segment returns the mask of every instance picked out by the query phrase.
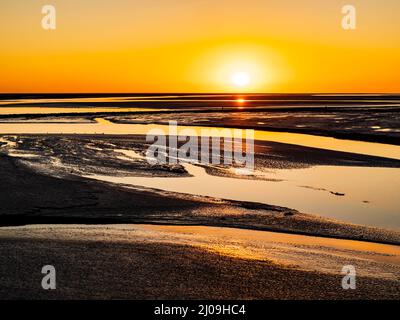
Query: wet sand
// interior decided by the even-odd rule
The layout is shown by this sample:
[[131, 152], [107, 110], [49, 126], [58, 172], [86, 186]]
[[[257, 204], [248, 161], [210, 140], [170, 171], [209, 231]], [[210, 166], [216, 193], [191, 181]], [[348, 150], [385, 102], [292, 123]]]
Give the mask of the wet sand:
[[253, 110], [245, 104], [235, 110], [222, 110], [211, 112], [197, 111], [195, 118], [192, 111], [181, 112], [171, 111], [169, 116], [164, 113], [154, 113], [115, 115], [108, 115], [106, 118], [116, 123], [135, 123], [139, 124], [148, 123], [168, 124], [168, 120], [172, 117], [181, 125], [200, 126], [214, 126], [226, 128], [234, 128], [251, 129], [275, 132], [284, 132], [315, 135], [354, 140], [400, 145], [400, 133], [399, 129], [400, 117], [399, 108], [393, 107], [368, 108], [330, 107], [325, 109], [311, 108], [306, 109], [296, 108], [291, 110], [277, 109]]
[[[399, 271], [399, 247], [335, 240], [329, 241], [322, 239], [261, 232], [214, 228], [157, 227], [145, 225], [83, 226], [61, 226], [43, 225], [34, 227], [0, 228], [0, 265], [2, 276], [0, 280], [0, 297], [7, 299], [201, 299], [399, 299], [400, 292]], [[360, 271], [357, 280], [357, 290], [347, 291], [342, 289], [340, 272], [343, 264], [354, 264]], [[41, 266], [52, 264], [57, 270], [57, 289], [53, 291], [41, 290]], [[307, 262], [294, 263], [302, 258]]]
[[[16, 158], [0, 155], [0, 172], [3, 182], [0, 186], [0, 200], [2, 204], [0, 222], [2, 226], [48, 223], [52, 224], [75, 223], [92, 224], [133, 223], [174, 224], [217, 226], [222, 226], [334, 237], [398, 244], [400, 243], [400, 232], [351, 224], [324, 218], [290, 209], [277, 206], [237, 201], [233, 201], [186, 195], [141, 188], [125, 188], [121, 186], [84, 179], [75, 172], [70, 172], [70, 167], [53, 168], [47, 161], [41, 166], [37, 166], [37, 159]], [[66, 163], [75, 163], [82, 167], [88, 167], [92, 170], [97, 170], [94, 162], [82, 163], [81, 153], [72, 150], [79, 150], [80, 144], [74, 146], [69, 139], [60, 144], [51, 139], [47, 144], [63, 150], [65, 145], [71, 158], [60, 158]], [[101, 163], [101, 170], [111, 171], [115, 167], [120, 167], [114, 156], [110, 159], [101, 157], [94, 149], [92, 158]], [[162, 175], [174, 175], [181, 176], [182, 172], [171, 172], [169, 167], [163, 170], [159, 169]], [[134, 171], [143, 171], [142, 167], [129, 163], [126, 168]], [[149, 174], [154, 174], [154, 168], [150, 168]]]

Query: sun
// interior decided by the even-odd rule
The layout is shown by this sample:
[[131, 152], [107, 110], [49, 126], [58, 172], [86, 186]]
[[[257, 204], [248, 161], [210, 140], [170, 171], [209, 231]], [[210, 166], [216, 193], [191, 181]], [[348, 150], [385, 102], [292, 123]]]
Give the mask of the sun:
[[237, 72], [233, 74], [231, 80], [233, 84], [239, 87], [244, 87], [250, 84], [251, 80], [251, 79], [248, 73], [244, 72]]

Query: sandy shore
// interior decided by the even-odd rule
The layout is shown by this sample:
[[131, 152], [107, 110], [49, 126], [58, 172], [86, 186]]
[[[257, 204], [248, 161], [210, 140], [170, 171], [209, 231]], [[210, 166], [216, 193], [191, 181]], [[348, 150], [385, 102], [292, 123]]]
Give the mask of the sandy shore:
[[[1, 262], [0, 297], [6, 299], [70, 299], [286, 299], [399, 299], [400, 295], [400, 249], [396, 246], [371, 244], [355, 241], [338, 240], [224, 228], [192, 227], [171, 227], [139, 225], [81, 226], [43, 225], [0, 229], [0, 258]], [[352, 263], [358, 272], [357, 289], [353, 291], [342, 290], [340, 268]], [[54, 265], [57, 272], [57, 290], [47, 292], [41, 288], [41, 267], [48, 264]]]

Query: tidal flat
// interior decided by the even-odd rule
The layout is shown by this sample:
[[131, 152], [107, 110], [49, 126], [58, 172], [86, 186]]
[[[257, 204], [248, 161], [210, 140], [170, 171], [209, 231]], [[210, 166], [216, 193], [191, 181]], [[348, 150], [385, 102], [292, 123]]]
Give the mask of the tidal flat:
[[[399, 299], [399, 254], [400, 234], [399, 205], [396, 192], [400, 182], [400, 159], [397, 155], [398, 140], [396, 126], [399, 122], [396, 97], [380, 97], [369, 100], [364, 97], [330, 98], [319, 104], [310, 97], [299, 99], [288, 111], [285, 105], [299, 97], [247, 97], [248, 109], [237, 108], [235, 96], [206, 96], [126, 97], [67, 101], [60, 97], [45, 101], [48, 107], [61, 109], [67, 105], [65, 112], [3, 115], [0, 125], [0, 171], [3, 182], [0, 186], [0, 248], [2, 259], [1, 298], [37, 298], [238, 299]], [[282, 131], [282, 136], [264, 135], [254, 142], [254, 171], [250, 174], [238, 166], [192, 163], [150, 164], [145, 154], [152, 142], [146, 141], [144, 129], [163, 125], [175, 119], [183, 127], [200, 126]], [[60, 289], [53, 293], [41, 292], [40, 283], [28, 276], [46, 257], [63, 267], [60, 271]], [[359, 289], [351, 293], [341, 288], [341, 267], [354, 264], [359, 272]], [[33, 100], [2, 102], [8, 108], [36, 107]], [[74, 108], [88, 108], [88, 103], [98, 105], [98, 111], [83, 109], [74, 114]], [[126, 110], [113, 110], [118, 103], [127, 103]], [[204, 105], [216, 108], [212, 113], [203, 109]], [[9, 271], [16, 268], [21, 271], [18, 276]], [[393, 115], [389, 118], [381, 116], [388, 111]], [[337, 110], [341, 102], [347, 109]], [[85, 275], [79, 282], [79, 272]], [[169, 107], [178, 102], [179, 108]], [[305, 110], [301, 104], [309, 103]], [[268, 107], [281, 110], [264, 110]]]

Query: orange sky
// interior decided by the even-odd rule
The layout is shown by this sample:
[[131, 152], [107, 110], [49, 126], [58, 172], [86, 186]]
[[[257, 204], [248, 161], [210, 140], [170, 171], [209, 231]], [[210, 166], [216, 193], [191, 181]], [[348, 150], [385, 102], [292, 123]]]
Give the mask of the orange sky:
[[[351, 0], [358, 10], [357, 31], [346, 31], [341, 28], [341, 8], [346, 2], [335, 0], [245, 0], [103, 0], [68, 0], [24, 1], [2, 0], [0, 16], [0, 92], [244, 92], [400, 92], [400, 2], [396, 0]], [[57, 30], [47, 32], [41, 28], [41, 5], [54, 4], [57, 10]], [[249, 85], [239, 88], [231, 82], [233, 74], [244, 71], [250, 78]]]

